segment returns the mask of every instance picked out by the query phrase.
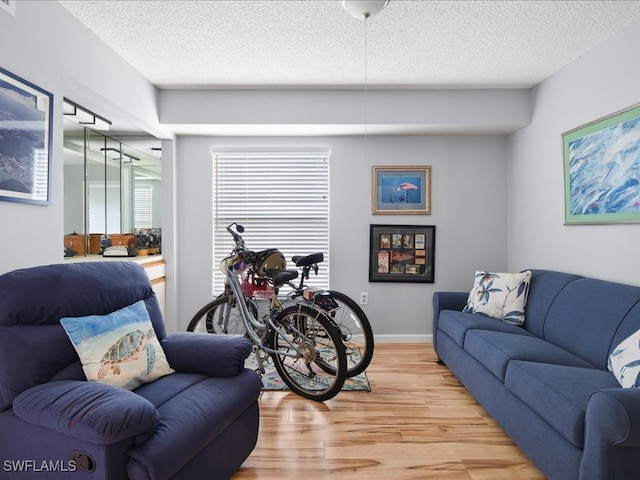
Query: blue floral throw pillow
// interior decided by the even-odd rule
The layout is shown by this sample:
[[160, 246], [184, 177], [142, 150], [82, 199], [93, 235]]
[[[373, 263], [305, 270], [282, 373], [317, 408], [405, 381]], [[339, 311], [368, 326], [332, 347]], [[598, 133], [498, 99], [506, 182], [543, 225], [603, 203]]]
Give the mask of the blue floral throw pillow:
[[636, 388], [640, 387], [640, 329], [621, 342], [611, 353], [608, 360], [608, 368], [614, 375], [622, 387], [627, 388]]
[[463, 310], [464, 312], [477, 313], [501, 320], [507, 323], [520, 326], [524, 324], [525, 318], [525, 308], [528, 295], [531, 276], [531, 272], [527, 271], [513, 274], [509, 273], [495, 273], [483, 271], [475, 271], [474, 285], [468, 297], [467, 304]]
[[132, 390], [140, 385], [174, 372], [170, 366], [156, 336], [144, 302], [143, 300], [104, 316], [96, 315], [81, 317], [66, 317], [59, 320], [79, 355], [87, 380], [99, 382]]

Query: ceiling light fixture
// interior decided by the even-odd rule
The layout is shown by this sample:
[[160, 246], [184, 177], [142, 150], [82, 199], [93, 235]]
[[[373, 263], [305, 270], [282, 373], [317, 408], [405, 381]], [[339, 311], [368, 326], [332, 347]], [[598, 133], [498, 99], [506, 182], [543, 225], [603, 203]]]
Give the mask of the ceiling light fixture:
[[342, 0], [343, 7], [353, 16], [357, 19], [364, 19], [375, 16], [383, 10], [388, 4], [390, 0]]
[[84, 126], [87, 126], [96, 130], [108, 131], [112, 123], [108, 120], [65, 98], [63, 101], [63, 113], [64, 117], [77, 123]]

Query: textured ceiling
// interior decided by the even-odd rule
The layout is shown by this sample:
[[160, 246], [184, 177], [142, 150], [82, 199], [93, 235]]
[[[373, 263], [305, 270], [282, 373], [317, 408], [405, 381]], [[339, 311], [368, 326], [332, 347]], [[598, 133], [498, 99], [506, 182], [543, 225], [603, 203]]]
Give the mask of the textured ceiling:
[[346, 88], [362, 86], [365, 76], [365, 34], [367, 46], [366, 78], [369, 86], [384, 88], [434, 88], [529, 87], [538, 83], [640, 17], [640, 1], [472, 1], [391, 0], [387, 8], [366, 23], [354, 18], [343, 9], [340, 0], [130, 1], [74, 0], [59, 2], [156, 86], [163, 88], [239, 88]]

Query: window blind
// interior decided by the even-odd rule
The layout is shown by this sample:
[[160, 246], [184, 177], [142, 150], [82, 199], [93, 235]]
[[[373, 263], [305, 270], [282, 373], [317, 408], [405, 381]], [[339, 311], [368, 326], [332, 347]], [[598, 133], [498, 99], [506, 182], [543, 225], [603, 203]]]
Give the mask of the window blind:
[[136, 185], [134, 192], [134, 223], [135, 229], [149, 229], [153, 227], [153, 191], [151, 186], [145, 185]]
[[213, 152], [213, 210], [214, 214], [213, 251], [214, 264], [213, 295], [219, 294], [223, 290], [224, 278], [217, 266], [233, 247], [233, 240], [226, 230], [227, 226], [235, 221], [246, 229], [242, 235], [248, 248], [255, 251], [271, 248], [280, 249], [287, 261], [287, 268], [295, 269], [291, 256], [323, 252], [324, 258], [317, 276], [312, 275], [307, 284], [329, 288], [329, 151], [273, 151], [269, 152]]
[[33, 199], [38, 200], [45, 201], [49, 200], [49, 174], [48, 151], [41, 149], [34, 149], [33, 187]]

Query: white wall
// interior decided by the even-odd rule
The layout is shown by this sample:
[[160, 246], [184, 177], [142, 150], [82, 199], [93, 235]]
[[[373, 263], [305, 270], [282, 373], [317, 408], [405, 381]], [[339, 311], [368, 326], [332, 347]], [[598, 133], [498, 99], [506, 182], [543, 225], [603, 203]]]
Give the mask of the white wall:
[[[474, 269], [504, 270], [506, 266], [506, 172], [507, 157], [506, 136], [368, 136], [366, 163], [363, 137], [292, 137], [282, 138], [197, 137], [179, 137], [177, 144], [178, 157], [182, 159], [177, 177], [178, 266], [178, 328], [184, 328], [193, 314], [211, 298], [211, 269], [216, 268], [220, 259], [212, 259], [212, 148], [328, 147], [330, 151], [330, 213], [331, 287], [356, 297], [363, 291], [369, 292], [369, 304], [365, 308], [377, 336], [407, 335], [414, 339], [425, 339], [431, 334], [432, 318], [431, 294], [437, 290], [467, 290], [472, 287]], [[368, 283], [369, 224], [403, 224], [436, 225], [436, 263], [434, 284]], [[371, 215], [371, 167], [375, 165], [432, 165], [432, 215]]]
[[[62, 177], [63, 173], [62, 156], [62, 121], [53, 123], [52, 152], [53, 158], [50, 174], [50, 207], [0, 201], [0, 221], [3, 233], [0, 238], [0, 273], [16, 268], [60, 261], [63, 255], [63, 229], [62, 214], [63, 208]], [[9, 47], [0, 49], [0, 66], [17, 75], [54, 94], [54, 109], [59, 112], [61, 103], [60, 95], [62, 83], [61, 69], [56, 63], [56, 54], [53, 54], [50, 41], [46, 38], [53, 33], [47, 22], [47, 15], [33, 15], [24, 12], [34, 9], [28, 2], [17, 2], [15, 18], [0, 10], [0, 44]]]
[[533, 116], [531, 125], [512, 135], [509, 147], [508, 196], [509, 201], [508, 218], [509, 269], [515, 271], [524, 268], [547, 268], [640, 285], [640, 224], [610, 225], [564, 226], [564, 192], [562, 146], [561, 134], [572, 129], [640, 102], [640, 65], [637, 61], [640, 42], [640, 22], [635, 22], [629, 27], [544, 81], [533, 92]]

